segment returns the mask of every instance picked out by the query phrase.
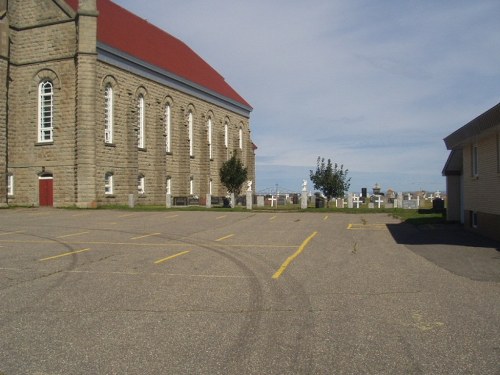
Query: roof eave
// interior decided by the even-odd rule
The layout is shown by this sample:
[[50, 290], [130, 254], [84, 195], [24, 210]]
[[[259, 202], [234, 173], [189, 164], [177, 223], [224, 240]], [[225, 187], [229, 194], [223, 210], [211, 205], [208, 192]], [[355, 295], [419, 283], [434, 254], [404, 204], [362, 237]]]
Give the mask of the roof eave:
[[98, 59], [105, 62], [122, 68], [126, 68], [132, 72], [160, 83], [165, 84], [181, 91], [208, 101], [218, 105], [249, 118], [252, 107], [234, 100], [180, 76], [130, 55], [104, 43], [97, 42]]

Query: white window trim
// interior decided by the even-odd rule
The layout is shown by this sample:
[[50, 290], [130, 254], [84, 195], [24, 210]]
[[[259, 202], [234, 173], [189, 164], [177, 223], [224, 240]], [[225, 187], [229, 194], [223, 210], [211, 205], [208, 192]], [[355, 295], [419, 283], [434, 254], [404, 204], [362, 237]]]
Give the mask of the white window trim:
[[243, 130], [241, 126], [239, 129], [239, 147], [241, 151], [243, 148]]
[[[44, 80], [39, 84], [38, 95], [38, 142], [42, 143], [53, 142], [53, 118], [54, 106], [53, 99], [54, 91], [52, 82], [48, 80]], [[44, 90], [46, 87], [50, 87], [49, 93], [45, 93]]]
[[106, 173], [105, 176], [105, 195], [112, 195], [114, 192], [114, 177], [112, 173]]
[[224, 144], [227, 149], [229, 146], [229, 131], [227, 121], [224, 125]]
[[188, 115], [188, 129], [189, 149], [189, 153], [190, 157], [193, 157], [194, 155], [194, 137], [193, 120], [193, 116], [192, 112], [189, 112]]
[[113, 142], [114, 118], [113, 110], [114, 112], [114, 95], [112, 85], [108, 84], [105, 89], [105, 136], [104, 134], [105, 139], [105, 143], [110, 144], [114, 143]]
[[12, 174], [8, 174], [7, 177], [7, 192], [8, 196], [13, 196], [14, 194], [14, 175]]
[[208, 120], [207, 128], [208, 127], [207, 132], [208, 130], [207, 138], [208, 136], [208, 143], [209, 159], [212, 160], [213, 158], [212, 138], [212, 120], [210, 117]]
[[145, 193], [145, 177], [141, 175], [139, 176], [138, 177], [138, 194], [140, 195], [144, 195]]
[[145, 100], [143, 95], [140, 95], [138, 99], [138, 148], [145, 148]]
[[166, 192], [167, 194], [171, 194], [171, 178], [167, 178], [166, 183]]
[[171, 152], [171, 108], [169, 104], [167, 104], [165, 108], [165, 134], [166, 138], [165, 142], [166, 152], [169, 153]]

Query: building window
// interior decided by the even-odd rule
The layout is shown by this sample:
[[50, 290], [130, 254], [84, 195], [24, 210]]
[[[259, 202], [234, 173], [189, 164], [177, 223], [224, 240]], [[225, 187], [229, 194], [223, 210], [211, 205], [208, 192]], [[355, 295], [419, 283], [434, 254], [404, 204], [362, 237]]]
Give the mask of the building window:
[[227, 149], [229, 146], [229, 131], [227, 121], [224, 125], [224, 144]]
[[211, 178], [209, 181], [209, 194], [212, 195], [213, 193], [213, 182]]
[[144, 195], [145, 193], [145, 177], [143, 175], [139, 175], [138, 178], [138, 194], [140, 195]]
[[193, 135], [194, 137], [193, 124], [193, 116], [192, 112], [189, 112], [188, 117], [188, 131], [189, 149], [189, 153], [190, 157], [193, 157], [194, 155], [194, 142]]
[[14, 175], [12, 174], [8, 174], [7, 179], [7, 192], [8, 196], [13, 196], [14, 194]]
[[53, 142], [53, 109], [54, 111], [53, 102], [53, 85], [51, 81], [46, 80], [40, 83], [39, 87], [38, 104], [38, 142]]
[[171, 194], [171, 179], [169, 176], [166, 181], [166, 192], [167, 194]]
[[473, 177], [477, 177], [478, 175], [478, 148], [477, 144], [473, 144], [475, 145], [472, 145], [471, 154], [472, 166], [471, 164], [472, 170], [472, 175]]
[[105, 182], [104, 180], [105, 194], [108, 195], [112, 195], [114, 191], [113, 190], [113, 173], [109, 173], [111, 172], [105, 174]]
[[169, 153], [171, 152], [171, 108], [169, 104], [167, 104], [165, 108], [165, 140], [166, 152]]
[[189, 183], [190, 188], [189, 189], [189, 194], [192, 195], [194, 194], [194, 179], [195, 178], [191, 177]]
[[145, 100], [143, 95], [140, 95], [138, 99], [138, 148], [144, 148], [145, 146]]
[[105, 139], [105, 143], [109, 143], [109, 144], [113, 143], [113, 103], [113, 90], [112, 85], [108, 84], [105, 89], [105, 133], [104, 135]]
[[210, 118], [208, 119], [207, 128], [207, 135], [208, 147], [209, 159], [211, 160], [213, 159], [212, 142], [212, 119]]
[[239, 147], [241, 151], [243, 148], [243, 131], [241, 126], [239, 129]]

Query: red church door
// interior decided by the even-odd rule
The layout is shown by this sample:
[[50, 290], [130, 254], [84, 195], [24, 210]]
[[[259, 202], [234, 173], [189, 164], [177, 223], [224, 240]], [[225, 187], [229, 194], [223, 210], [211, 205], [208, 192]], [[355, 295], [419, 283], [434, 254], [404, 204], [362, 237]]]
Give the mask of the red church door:
[[51, 177], [40, 177], [39, 182], [39, 205], [42, 206], [48, 206], [52, 207], [53, 205], [53, 178]]

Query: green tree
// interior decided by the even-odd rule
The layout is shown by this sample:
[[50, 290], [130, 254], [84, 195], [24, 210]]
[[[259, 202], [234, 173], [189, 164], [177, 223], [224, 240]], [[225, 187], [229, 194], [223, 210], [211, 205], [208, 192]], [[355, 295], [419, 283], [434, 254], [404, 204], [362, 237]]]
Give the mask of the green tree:
[[343, 165], [333, 164], [329, 158], [325, 164], [325, 158], [318, 157], [316, 171], [310, 170], [310, 178], [314, 185], [314, 188], [321, 191], [327, 197], [327, 207], [329, 207], [330, 200], [334, 197], [343, 197], [346, 191], [348, 191], [350, 186], [350, 178], [347, 179], [348, 169], [344, 169]]
[[244, 166], [240, 159], [233, 155], [230, 159], [224, 162], [219, 172], [220, 178], [222, 185], [226, 187], [228, 191], [232, 196], [232, 200], [231, 204], [234, 208], [234, 195], [239, 195], [240, 193], [242, 184], [247, 180], [247, 170]]

